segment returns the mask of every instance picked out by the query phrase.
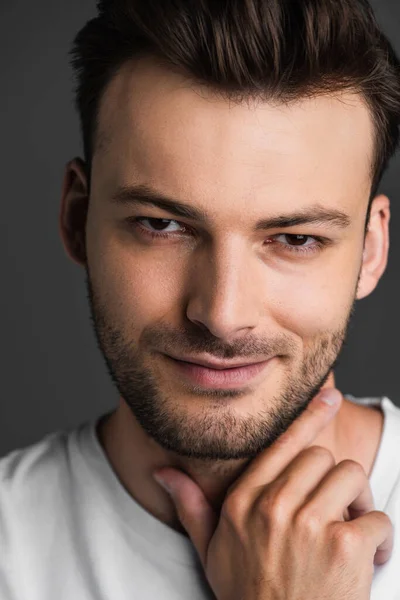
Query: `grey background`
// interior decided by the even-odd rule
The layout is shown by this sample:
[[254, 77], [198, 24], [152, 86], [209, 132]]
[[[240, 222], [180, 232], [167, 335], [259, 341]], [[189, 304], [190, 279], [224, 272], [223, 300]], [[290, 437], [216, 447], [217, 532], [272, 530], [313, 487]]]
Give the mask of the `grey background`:
[[[54, 430], [68, 429], [110, 410], [117, 404], [118, 394], [108, 376], [91, 328], [83, 271], [66, 257], [58, 232], [58, 220], [64, 164], [81, 152], [78, 119], [73, 106], [73, 81], [67, 55], [72, 39], [80, 27], [95, 14], [95, 2], [84, 0], [43, 0], [36, 2], [25, 0], [0, 0], [0, 43], [1, 207], [0, 217], [1, 319], [1, 344], [0, 456], [13, 449], [33, 443]], [[400, 384], [398, 379], [399, 301], [400, 244], [396, 232], [399, 227], [399, 155], [396, 155], [380, 189], [390, 197], [392, 206], [390, 258], [388, 268], [376, 290], [367, 298], [358, 302], [352, 328], [336, 374], [338, 387], [344, 392], [359, 396], [388, 396], [400, 407]], [[400, 0], [375, 0], [372, 4], [385, 31], [400, 53]]]

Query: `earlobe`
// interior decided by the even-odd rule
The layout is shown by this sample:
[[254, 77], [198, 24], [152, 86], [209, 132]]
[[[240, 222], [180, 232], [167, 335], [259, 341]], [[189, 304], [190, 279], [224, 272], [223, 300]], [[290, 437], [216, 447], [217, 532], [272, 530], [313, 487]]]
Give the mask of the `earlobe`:
[[86, 163], [81, 158], [75, 158], [66, 165], [64, 176], [62, 191], [62, 198], [59, 216], [59, 231], [67, 255], [76, 263], [81, 266], [86, 265], [86, 223], [89, 199]]
[[376, 287], [387, 266], [389, 246], [390, 201], [386, 196], [380, 195], [373, 200], [369, 225], [365, 240], [363, 254], [361, 271], [357, 289], [357, 299], [361, 299], [369, 295]]

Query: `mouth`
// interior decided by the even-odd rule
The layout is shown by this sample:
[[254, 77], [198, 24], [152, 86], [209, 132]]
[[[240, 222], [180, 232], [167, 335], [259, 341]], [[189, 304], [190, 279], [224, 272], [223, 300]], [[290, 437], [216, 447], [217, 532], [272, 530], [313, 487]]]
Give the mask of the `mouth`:
[[236, 388], [253, 380], [267, 368], [274, 359], [274, 357], [266, 361], [239, 367], [235, 367], [224, 369], [215, 369], [188, 362], [175, 359], [167, 355], [164, 355], [172, 364], [181, 376], [187, 381], [207, 388], [222, 389]]

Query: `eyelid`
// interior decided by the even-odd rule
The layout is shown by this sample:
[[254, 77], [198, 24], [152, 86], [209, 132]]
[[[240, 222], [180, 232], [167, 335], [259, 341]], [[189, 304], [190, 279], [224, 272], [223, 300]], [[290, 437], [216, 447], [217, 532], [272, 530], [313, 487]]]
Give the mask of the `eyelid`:
[[[332, 244], [334, 240], [325, 236], [319, 235], [315, 233], [308, 233], [302, 229], [304, 228], [311, 227], [311, 225], [305, 225], [301, 226], [294, 226], [291, 228], [276, 228], [274, 232], [263, 232], [264, 237], [275, 237], [279, 235], [300, 235], [314, 238], [314, 239], [323, 241], [327, 243], [332, 242]], [[184, 235], [185, 231], [190, 232], [194, 231], [192, 226], [178, 220], [167, 217], [156, 217], [149, 215], [139, 215], [137, 216], [131, 216], [126, 219], [129, 222], [133, 224], [145, 220], [164, 221], [168, 221], [171, 223], [176, 223], [183, 229], [182, 233], [178, 231], [174, 232], [167, 232], [167, 234], [179, 236], [180, 234]], [[291, 231], [291, 229], [296, 229], [296, 231]], [[302, 228], [301, 232], [298, 228]]]
[[[287, 235], [299, 236], [313, 239], [315, 241], [311, 244], [294, 246], [280, 242], [275, 243], [285, 249], [288, 255], [299, 258], [304, 257], [304, 258], [316, 255], [335, 242], [331, 239], [321, 236], [304, 233], [295, 232], [293, 233], [280, 230], [280, 232], [270, 235], [267, 244], [272, 244], [272, 238], [276, 238]], [[185, 232], [162, 232], [152, 231], [141, 224], [141, 221], [149, 220], [174, 222], [181, 226], [186, 230], [191, 229], [175, 219], [143, 216], [137, 217], [129, 217], [127, 220], [132, 224], [133, 228], [139, 230], [143, 235], [151, 239], [160, 241], [164, 239], [168, 240], [184, 236]]]

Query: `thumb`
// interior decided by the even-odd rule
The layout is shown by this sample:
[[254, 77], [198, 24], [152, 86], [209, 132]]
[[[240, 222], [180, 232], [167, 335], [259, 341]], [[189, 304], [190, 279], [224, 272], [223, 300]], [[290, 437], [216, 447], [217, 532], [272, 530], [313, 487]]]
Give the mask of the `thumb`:
[[200, 487], [189, 477], [181, 471], [169, 468], [161, 471], [153, 471], [153, 478], [169, 493], [174, 504], [180, 521], [190, 537], [198, 553], [204, 569], [206, 571], [207, 556], [208, 546], [218, 524], [219, 518], [214, 510], [209, 503]]

